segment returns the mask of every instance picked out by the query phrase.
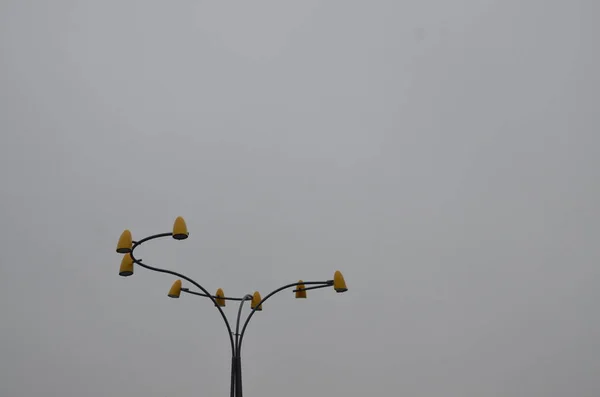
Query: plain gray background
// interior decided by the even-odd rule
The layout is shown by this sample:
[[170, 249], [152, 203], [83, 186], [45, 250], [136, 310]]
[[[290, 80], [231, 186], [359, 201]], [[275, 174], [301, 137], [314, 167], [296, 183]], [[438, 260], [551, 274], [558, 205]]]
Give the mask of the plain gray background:
[[306, 301], [295, 300], [290, 292], [268, 302], [249, 327], [243, 355], [246, 396], [440, 396], [451, 397], [600, 396], [599, 292], [599, 104], [598, 2], [594, 0], [264, 1], [44, 1], [4, 0], [0, 2], [0, 396], [228, 396], [229, 387], [229, 347], [222, 322], [210, 302], [188, 296], [173, 301], [165, 296], [174, 278], [138, 269], [130, 279], [117, 276], [121, 257], [113, 251], [122, 229], [130, 228], [136, 238], [169, 230], [176, 215], [185, 216], [191, 233], [189, 241], [162, 240], [139, 251], [147, 262], [186, 273], [212, 291], [221, 286], [229, 296], [269, 291], [289, 281], [329, 279], [337, 268], [344, 272], [350, 291], [340, 296], [330, 289], [310, 292]]

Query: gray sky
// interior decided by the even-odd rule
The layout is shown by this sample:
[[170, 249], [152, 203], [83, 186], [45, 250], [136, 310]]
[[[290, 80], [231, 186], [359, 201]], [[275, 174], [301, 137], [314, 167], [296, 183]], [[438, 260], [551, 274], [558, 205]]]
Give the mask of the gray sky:
[[[600, 167], [598, 18], [600, 6], [595, 0], [263, 1], [41, 1], [3, 0], [0, 4], [0, 370], [1, 397], [229, 395], [229, 346], [222, 322], [210, 302], [188, 296], [173, 301], [165, 296], [174, 278], [140, 269], [130, 279], [117, 276], [120, 256], [114, 252], [120, 231], [129, 227], [136, 238], [169, 230], [176, 215], [185, 216], [191, 233], [186, 242], [160, 241], [139, 251], [145, 261], [185, 273], [213, 291], [221, 286], [229, 296], [269, 291], [289, 281], [329, 279], [337, 268], [344, 273], [350, 291], [340, 296], [329, 289], [309, 292], [307, 301], [295, 301], [291, 292], [269, 301], [249, 326], [243, 353], [246, 396], [437, 396], [452, 397], [559, 396], [596, 397], [600, 395], [599, 238]], [[226, 313], [233, 319], [235, 307], [227, 306]]]

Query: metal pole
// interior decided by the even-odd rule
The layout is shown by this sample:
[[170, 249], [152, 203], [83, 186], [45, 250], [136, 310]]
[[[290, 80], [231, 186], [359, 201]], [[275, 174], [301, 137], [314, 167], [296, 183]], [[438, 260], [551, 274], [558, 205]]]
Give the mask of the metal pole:
[[235, 374], [236, 375], [232, 374], [232, 383], [235, 383], [235, 395], [231, 397], [242, 397], [243, 393], [242, 389], [241, 368], [241, 358], [239, 346], [239, 331], [241, 319], [241, 315], [244, 303], [247, 300], [251, 300], [253, 295], [246, 294], [242, 299], [239, 306], [236, 323], [235, 334], [235, 354], [234, 358], [235, 364]]
[[235, 358], [236, 362], [236, 396], [234, 397], [242, 397], [243, 395], [242, 389], [241, 368], [241, 358], [242, 357], [238, 356]]
[[236, 365], [235, 358], [236, 357], [232, 357], [231, 372], [231, 384], [230, 397], [236, 397], [235, 392], [235, 384], [236, 372], [237, 374], [235, 363]]

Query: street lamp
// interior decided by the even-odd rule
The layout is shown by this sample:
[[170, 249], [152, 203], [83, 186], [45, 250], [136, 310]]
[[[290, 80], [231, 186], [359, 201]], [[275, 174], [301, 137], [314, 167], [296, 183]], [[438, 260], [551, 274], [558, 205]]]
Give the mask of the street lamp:
[[[179, 298], [182, 292], [192, 295], [209, 298], [218, 310], [226, 326], [232, 353], [231, 380], [231, 397], [242, 397], [241, 358], [242, 341], [247, 327], [255, 312], [262, 311], [264, 302], [277, 293], [287, 289], [294, 288], [295, 297], [299, 299], [306, 299], [308, 290], [332, 287], [338, 294], [347, 291], [346, 283], [340, 271], [336, 271], [332, 280], [320, 281], [307, 281], [299, 280], [298, 282], [284, 285], [271, 292], [264, 297], [257, 291], [239, 298], [225, 296], [223, 289], [219, 288], [213, 296], [198, 283], [185, 275], [169, 270], [150, 266], [134, 256], [134, 252], [137, 247], [148, 241], [160, 238], [171, 237], [176, 240], [185, 240], [190, 236], [185, 222], [182, 217], [177, 217], [173, 225], [172, 232], [162, 233], [149, 236], [137, 241], [133, 241], [131, 232], [127, 230], [123, 231], [118, 241], [116, 252], [124, 255], [119, 270], [119, 276], [127, 277], [134, 274], [134, 263], [148, 270], [174, 275], [178, 278], [173, 284], [167, 295], [172, 298]], [[234, 332], [222, 308], [226, 306], [226, 301], [238, 301], [239, 305]], [[245, 301], [250, 301], [250, 311], [242, 324], [242, 311]], [[188, 282], [201, 291], [195, 291], [182, 287], [182, 279]]]

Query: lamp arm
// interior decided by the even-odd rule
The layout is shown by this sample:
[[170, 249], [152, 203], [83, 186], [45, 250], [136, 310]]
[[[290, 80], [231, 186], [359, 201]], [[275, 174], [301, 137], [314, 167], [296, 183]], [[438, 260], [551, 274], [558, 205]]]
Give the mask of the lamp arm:
[[225, 323], [230, 341], [232, 352], [232, 356], [235, 355], [235, 347], [231, 327], [221, 307], [217, 304], [216, 300], [207, 290], [194, 280], [182, 274], [169, 270], [155, 267], [145, 264], [139, 259], [135, 258], [134, 251], [138, 246], [147, 241], [158, 238], [172, 236], [172, 233], [162, 233], [147, 237], [141, 240], [134, 242], [131, 249], [130, 255], [133, 261], [133, 262], [146, 269], [162, 273], [170, 274], [185, 280], [191, 283], [206, 294], [207, 297], [211, 299], [219, 311]]
[[235, 340], [236, 351], [236, 355], [239, 357], [240, 356], [239, 341], [240, 332], [239, 331], [243, 306], [245, 301], [250, 300], [252, 300], [252, 295], [250, 294], [246, 294], [241, 300], [238, 311], [236, 323]]
[[244, 298], [226, 297], [222, 297], [214, 295], [210, 295], [189, 290], [188, 288], [182, 288], [181, 291], [193, 295], [204, 297], [209, 297], [211, 296], [216, 299], [220, 299], [234, 301], [241, 301], [248, 300]]
[[249, 314], [242, 328], [241, 334], [239, 336], [239, 340], [237, 344], [237, 348], [238, 352], [240, 352], [245, 331], [250, 321], [257, 309], [259, 307], [267, 300], [272, 296], [284, 290], [304, 284], [305, 285], [317, 285], [325, 287], [333, 285], [333, 280], [329, 280], [327, 281], [298, 282], [285, 285], [273, 291], [267, 295], [257, 304], [255, 306]]

